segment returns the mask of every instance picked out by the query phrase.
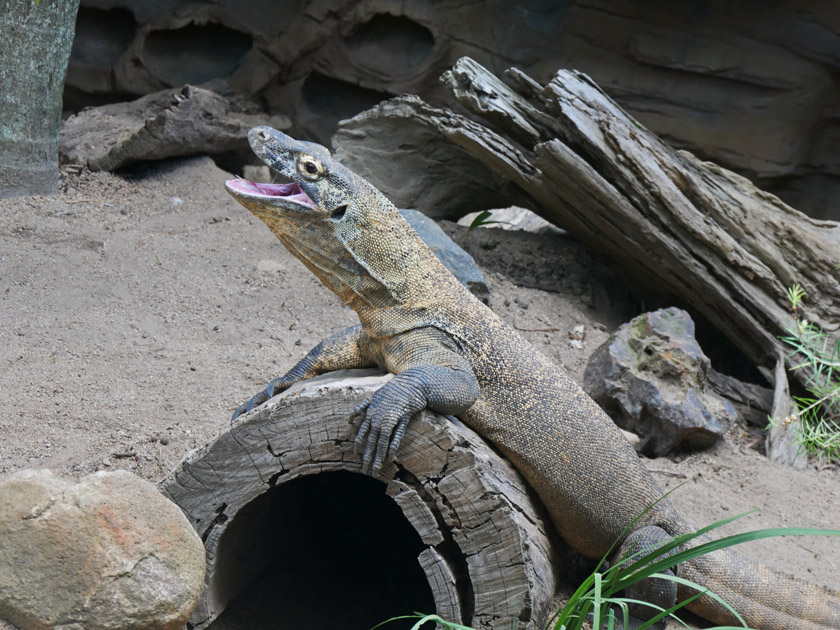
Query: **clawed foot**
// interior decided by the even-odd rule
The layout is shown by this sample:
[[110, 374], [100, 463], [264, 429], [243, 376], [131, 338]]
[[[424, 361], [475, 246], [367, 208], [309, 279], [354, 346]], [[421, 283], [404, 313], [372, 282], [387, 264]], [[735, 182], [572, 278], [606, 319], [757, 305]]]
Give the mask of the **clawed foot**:
[[234, 412], [231, 419], [231, 423], [235, 422], [240, 415], [247, 413], [276, 395], [280, 393], [289, 387], [291, 383], [287, 381], [282, 377], [270, 381], [265, 389], [254, 396], [248, 401], [239, 406]]
[[359, 404], [352, 412], [348, 422], [352, 424], [360, 423], [354, 442], [354, 451], [357, 455], [362, 453], [362, 472], [374, 476], [378, 476], [384, 464], [394, 459], [411, 415], [402, 415], [396, 419], [388, 417], [379, 411], [380, 407], [374, 405], [376, 396]]

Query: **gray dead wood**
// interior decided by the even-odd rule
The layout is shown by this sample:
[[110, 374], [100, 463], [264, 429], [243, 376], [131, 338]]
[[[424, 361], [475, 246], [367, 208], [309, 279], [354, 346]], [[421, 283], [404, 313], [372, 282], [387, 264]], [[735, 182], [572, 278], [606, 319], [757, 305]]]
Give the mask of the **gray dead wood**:
[[745, 382], [717, 371], [710, 367], [706, 373], [707, 383], [715, 393], [729, 401], [747, 423], [762, 429], [767, 426], [768, 417], [774, 415], [773, 406], [774, 390], [759, 385]]
[[[470, 155], [482, 171], [489, 169], [507, 181], [497, 187], [498, 206], [530, 196], [532, 209], [612, 261], [640, 285], [674, 295], [704, 315], [771, 379], [776, 355], [790, 351], [777, 338], [793, 323], [785, 293], [796, 282], [807, 292], [802, 314], [823, 328], [836, 342], [840, 329], [840, 223], [811, 219], [733, 173], [668, 145], [629, 116], [590, 79], [580, 72], [560, 70], [545, 87], [513, 68], [507, 72], [513, 89], [471, 59], [463, 58], [442, 79], [461, 103], [484, 121], [484, 125], [447, 110], [431, 107], [415, 97], [396, 98], [343, 123], [334, 140], [340, 154], [350, 156], [361, 146], [371, 156], [378, 141], [372, 131], [378, 119], [385, 119], [392, 129], [387, 143], [411, 148], [411, 135], [418, 126], [424, 130], [426, 155], [458, 149], [460, 169]], [[464, 197], [464, 187], [477, 183], [447, 174], [446, 163], [426, 162], [436, 171], [418, 175], [436, 187], [437, 198], [446, 199], [449, 188]], [[378, 178], [368, 171], [362, 174], [374, 180], [387, 176], [388, 168], [382, 163]], [[409, 121], [400, 132], [393, 123], [399, 119]], [[403, 157], [387, 156], [389, 164]], [[511, 182], [521, 191], [511, 194]], [[495, 181], [485, 174], [483, 183]]]
[[271, 124], [281, 129], [289, 126], [288, 119], [282, 116], [267, 117], [236, 110], [242, 103], [205, 89], [187, 85], [181, 88], [159, 91], [130, 102], [123, 102], [85, 109], [66, 120], [61, 129], [59, 152], [62, 162], [87, 166], [91, 170], [112, 170], [137, 162], [201, 154], [220, 155], [233, 154], [250, 155], [246, 136], [250, 128], [259, 124]]
[[801, 429], [801, 419], [794, 410], [795, 404], [790, 395], [789, 384], [785, 368], [784, 356], [780, 354], [777, 358], [776, 365], [774, 372], [775, 386], [771, 413], [771, 417], [775, 419], [775, 423], [768, 431], [765, 440], [767, 456], [770, 460], [792, 466], [798, 469], [803, 469], [807, 464], [807, 455], [802, 447], [796, 442], [796, 432]]
[[[418, 559], [433, 593], [438, 613], [449, 620], [467, 622], [476, 627], [542, 627], [557, 581], [557, 559], [548, 539], [540, 509], [533, 502], [520, 475], [467, 427], [426, 411], [411, 421], [396, 460], [381, 471], [382, 491], [393, 499], [427, 546]], [[204, 540], [207, 553], [206, 590], [191, 621], [198, 629], [209, 625], [254, 575], [260, 574], [263, 549], [248, 549], [248, 540], [220, 542], [240, 511], [264, 493], [302, 476], [342, 470], [360, 473], [360, 460], [353, 450], [354, 428], [347, 422], [352, 409], [391, 376], [367, 371], [345, 371], [322, 376], [299, 384], [250, 413], [208, 445], [190, 454], [160, 485], [162, 492], [180, 506]], [[242, 561], [221, 571], [222, 559], [235, 552]], [[467, 610], [475, 610], [470, 619], [461, 619]]]

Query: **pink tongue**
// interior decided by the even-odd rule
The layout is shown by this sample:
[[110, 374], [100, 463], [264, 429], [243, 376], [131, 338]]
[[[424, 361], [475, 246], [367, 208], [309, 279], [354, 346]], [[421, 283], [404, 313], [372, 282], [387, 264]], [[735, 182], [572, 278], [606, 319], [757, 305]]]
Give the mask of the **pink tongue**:
[[296, 194], [302, 192], [296, 183], [280, 184], [270, 184], [252, 183], [253, 186], [260, 192], [265, 195], [274, 196], [286, 196]]
[[286, 198], [299, 204], [307, 206], [314, 209], [316, 205], [305, 193], [297, 183], [293, 182], [285, 184], [277, 184], [257, 183], [242, 179], [227, 180], [227, 185], [232, 189], [248, 194], [257, 194], [265, 196]]
[[235, 179], [228, 182], [232, 188], [245, 192], [255, 193], [268, 196], [288, 196], [302, 192], [296, 183], [278, 184], [257, 183], [242, 179]]

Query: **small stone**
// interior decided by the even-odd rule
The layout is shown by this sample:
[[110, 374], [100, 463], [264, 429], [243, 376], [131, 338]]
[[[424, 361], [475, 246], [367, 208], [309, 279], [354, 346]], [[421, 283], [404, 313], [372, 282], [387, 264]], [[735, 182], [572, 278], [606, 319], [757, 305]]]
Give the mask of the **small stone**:
[[[498, 228], [504, 230], [519, 230], [536, 233], [562, 234], [566, 232], [557, 228], [528, 209], [515, 206], [491, 210], [490, 223], [480, 227]], [[457, 220], [459, 225], [470, 226], [479, 213], [474, 211]]]
[[523, 296], [516, 296], [514, 300], [522, 309], [528, 309], [530, 305], [530, 300]]
[[167, 446], [170, 442], [169, 438], [166, 436], [161, 436], [159, 440], [160, 444], [164, 446]]
[[259, 272], [274, 273], [282, 273], [284, 269], [283, 265], [276, 261], [271, 259], [263, 259], [257, 262], [257, 269]]
[[623, 434], [630, 444], [635, 448], [637, 447], [640, 442], [640, 437], [636, 434], [625, 430], [621, 430]]
[[636, 450], [648, 456], [661, 456], [678, 449], [698, 449], [710, 446], [719, 440], [738, 415], [730, 403], [712, 391], [706, 382], [711, 363], [694, 338], [694, 324], [687, 312], [675, 308], [669, 308], [641, 315], [620, 327], [591, 356], [584, 375], [584, 388], [621, 428], [638, 434], [641, 440]]

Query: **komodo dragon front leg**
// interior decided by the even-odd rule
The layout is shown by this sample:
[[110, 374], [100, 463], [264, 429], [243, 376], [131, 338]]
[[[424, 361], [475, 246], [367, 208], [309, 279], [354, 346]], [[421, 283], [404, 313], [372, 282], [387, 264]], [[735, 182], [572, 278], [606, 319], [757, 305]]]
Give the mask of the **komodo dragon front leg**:
[[246, 413], [287, 389], [294, 383], [328, 372], [343, 369], [372, 367], [376, 364], [364, 354], [362, 341], [363, 333], [360, 325], [355, 325], [338, 332], [323, 340], [311, 350], [292, 368], [282, 376], [270, 381], [266, 388], [241, 405], [234, 412], [230, 422], [235, 421], [241, 414]]
[[445, 333], [430, 327], [422, 327], [372, 343], [378, 365], [395, 374], [394, 378], [373, 394], [371, 398], [356, 407], [353, 418], [361, 421], [355, 441], [356, 451], [363, 454], [363, 469], [375, 475], [379, 473], [384, 463], [394, 457], [404, 435], [408, 422], [416, 413], [428, 408], [443, 414], [458, 415], [470, 408], [479, 396], [479, 383], [468, 361], [452, 349], [452, 344]]
[[353, 326], [331, 336], [320, 343], [283, 376], [271, 381], [265, 389], [237, 408], [231, 421], [283, 391], [294, 383], [329, 371], [378, 366], [395, 374], [394, 378], [354, 409], [351, 420], [360, 423], [354, 443], [356, 452], [362, 454], [363, 470], [374, 475], [378, 474], [385, 462], [394, 457], [405, 433], [408, 422], [416, 413], [428, 408], [443, 414], [456, 415], [466, 411], [479, 396], [479, 384], [468, 362], [451, 348], [451, 343], [445, 334], [433, 328], [416, 329], [389, 338], [372, 340], [362, 331], [360, 326]]

